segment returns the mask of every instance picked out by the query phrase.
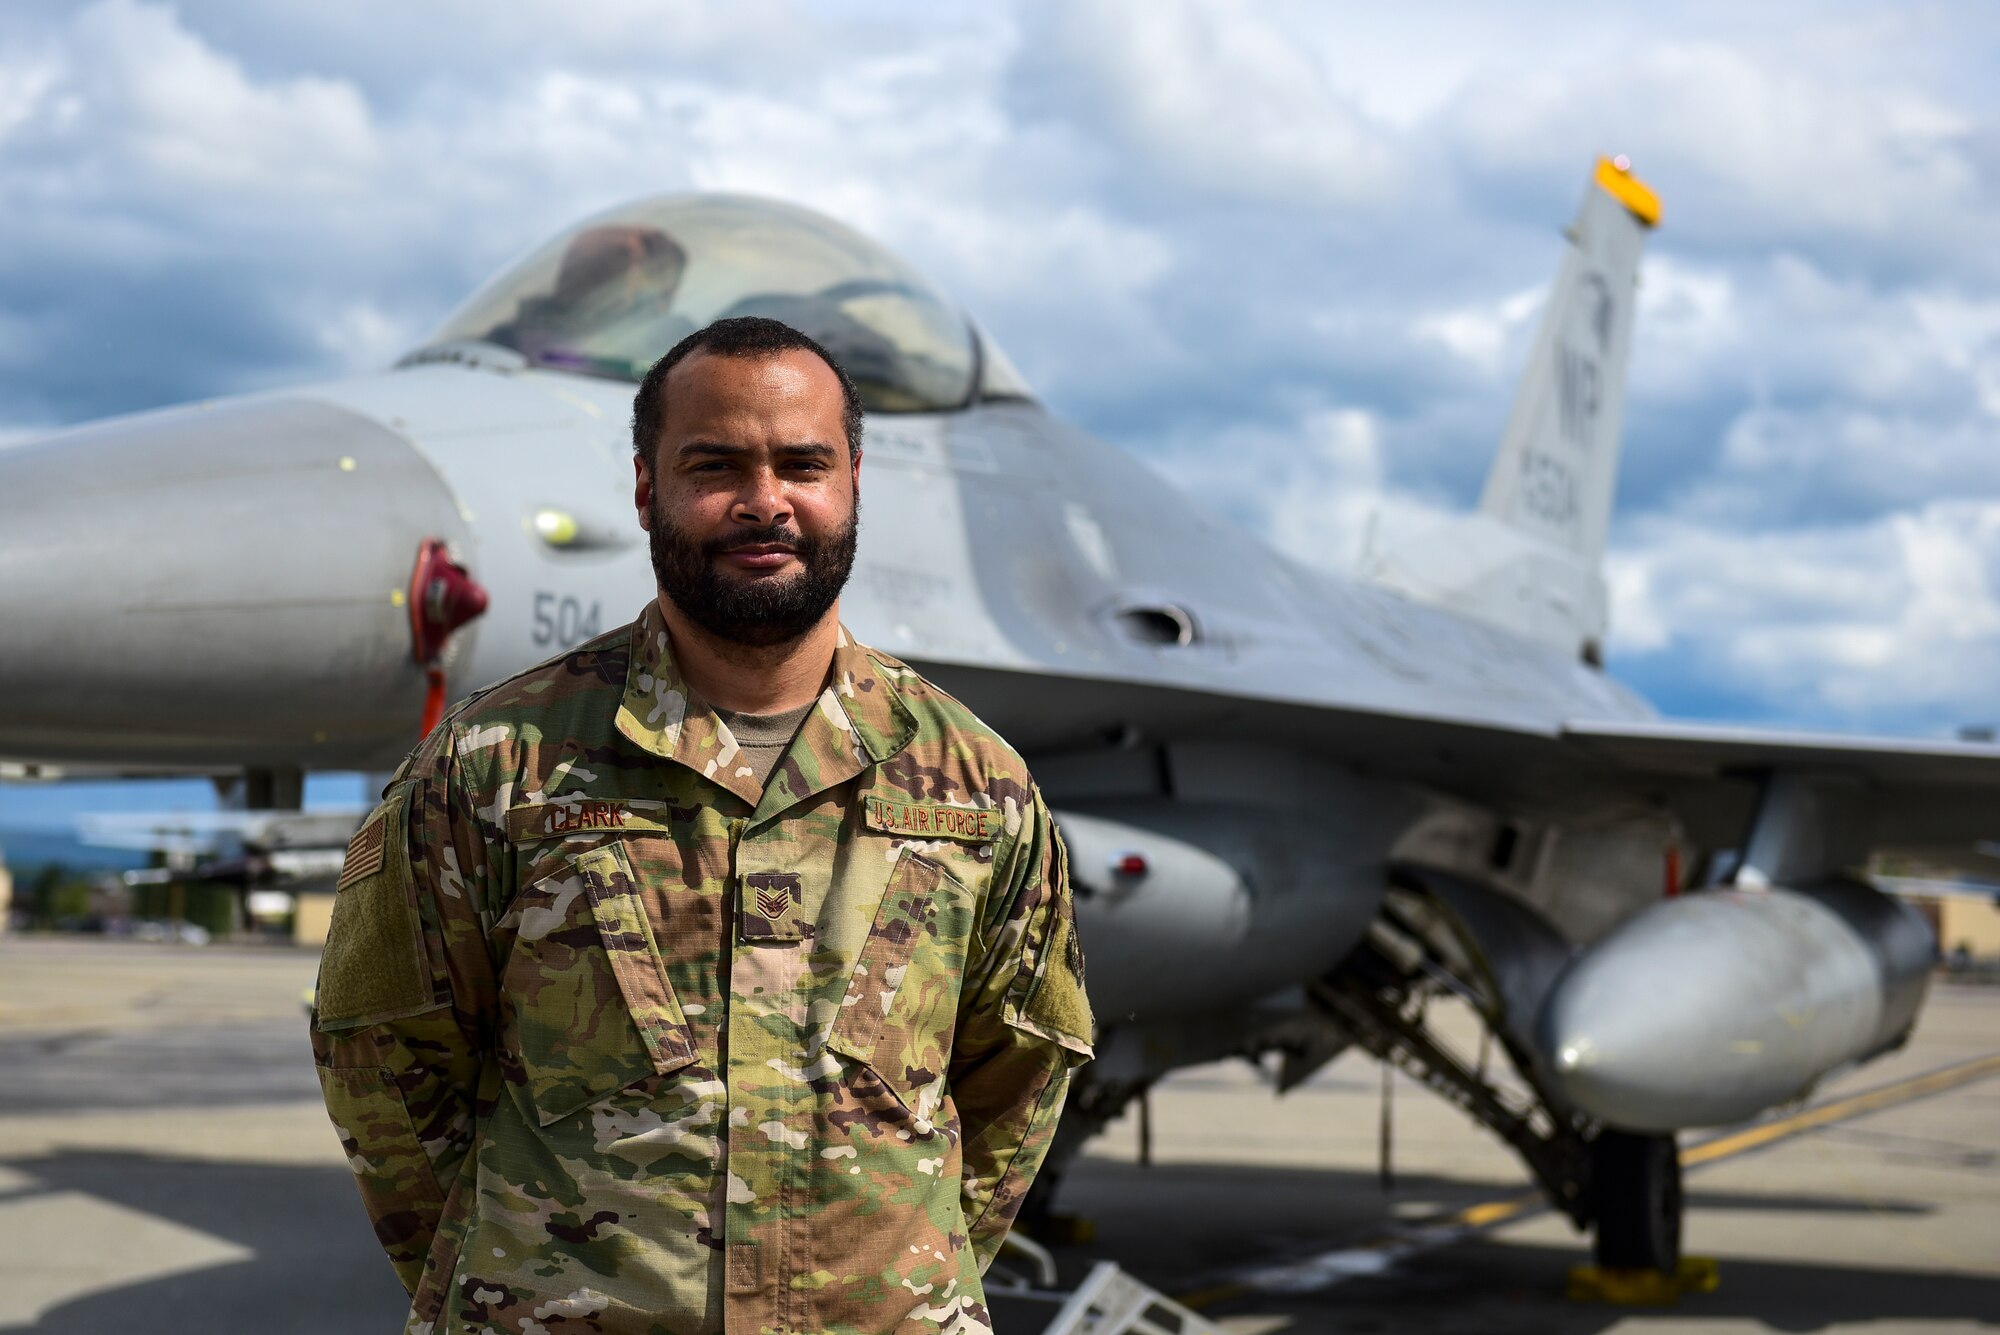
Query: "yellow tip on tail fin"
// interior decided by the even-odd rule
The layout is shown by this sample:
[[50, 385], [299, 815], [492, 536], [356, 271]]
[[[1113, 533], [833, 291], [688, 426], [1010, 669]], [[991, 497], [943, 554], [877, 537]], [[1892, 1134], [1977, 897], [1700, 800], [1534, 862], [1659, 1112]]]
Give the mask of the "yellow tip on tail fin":
[[1650, 228], [1659, 226], [1662, 214], [1659, 196], [1631, 173], [1628, 166], [1621, 165], [1624, 160], [1599, 157], [1597, 161], [1594, 180], [1597, 186], [1624, 205], [1641, 223]]

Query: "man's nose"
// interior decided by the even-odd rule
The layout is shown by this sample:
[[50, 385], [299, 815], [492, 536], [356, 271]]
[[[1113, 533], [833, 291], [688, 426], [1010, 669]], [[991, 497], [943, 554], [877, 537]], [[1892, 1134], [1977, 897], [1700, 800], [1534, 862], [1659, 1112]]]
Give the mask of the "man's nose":
[[787, 522], [792, 516], [792, 507], [774, 470], [761, 467], [751, 475], [737, 499], [732, 517], [740, 521], [765, 526]]

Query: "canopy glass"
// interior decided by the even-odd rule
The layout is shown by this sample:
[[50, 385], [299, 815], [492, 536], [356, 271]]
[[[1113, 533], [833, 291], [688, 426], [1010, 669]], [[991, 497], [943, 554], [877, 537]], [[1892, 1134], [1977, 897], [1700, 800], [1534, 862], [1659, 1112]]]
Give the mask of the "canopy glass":
[[[686, 334], [724, 316], [762, 315], [781, 320], [817, 339], [854, 378], [866, 407], [876, 412], [926, 412], [960, 408], [972, 401], [979, 367], [978, 340], [968, 321], [917, 273], [867, 237], [808, 210], [767, 200], [725, 195], [692, 195], [643, 200], [592, 218], [535, 252], [482, 289], [427, 341], [426, 347], [461, 341], [492, 343], [517, 352], [533, 365], [633, 381]], [[1023, 395], [1017, 379], [997, 356], [1004, 385], [988, 385], [987, 394]]]

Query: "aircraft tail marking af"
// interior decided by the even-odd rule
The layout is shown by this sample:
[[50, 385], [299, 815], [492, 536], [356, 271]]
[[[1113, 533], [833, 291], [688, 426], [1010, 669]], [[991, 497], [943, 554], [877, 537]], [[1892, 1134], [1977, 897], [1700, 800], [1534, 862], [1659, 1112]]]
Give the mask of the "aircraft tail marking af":
[[1449, 521], [1444, 532], [1414, 532], [1370, 542], [1361, 573], [1383, 587], [1600, 664], [1607, 619], [1607, 598], [1601, 567], [1615, 488], [1626, 370], [1633, 322], [1639, 257], [1645, 233], [1660, 219], [1659, 199], [1618, 161], [1600, 159], [1574, 224], [1477, 512]]
[[1616, 480], [1624, 390], [1643, 237], [1661, 216], [1657, 197], [1617, 162], [1600, 159], [1589, 191], [1567, 236], [1569, 242], [1480, 503], [1480, 512], [1571, 554], [1594, 569], [1603, 554]]

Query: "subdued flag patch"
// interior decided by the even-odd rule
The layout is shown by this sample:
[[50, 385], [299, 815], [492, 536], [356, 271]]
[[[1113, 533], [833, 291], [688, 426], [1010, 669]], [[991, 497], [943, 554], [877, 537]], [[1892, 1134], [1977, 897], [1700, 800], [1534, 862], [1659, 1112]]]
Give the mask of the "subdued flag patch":
[[342, 890], [361, 878], [377, 872], [382, 866], [387, 826], [384, 812], [378, 812], [374, 818], [363, 825], [351, 838], [335, 890]]

